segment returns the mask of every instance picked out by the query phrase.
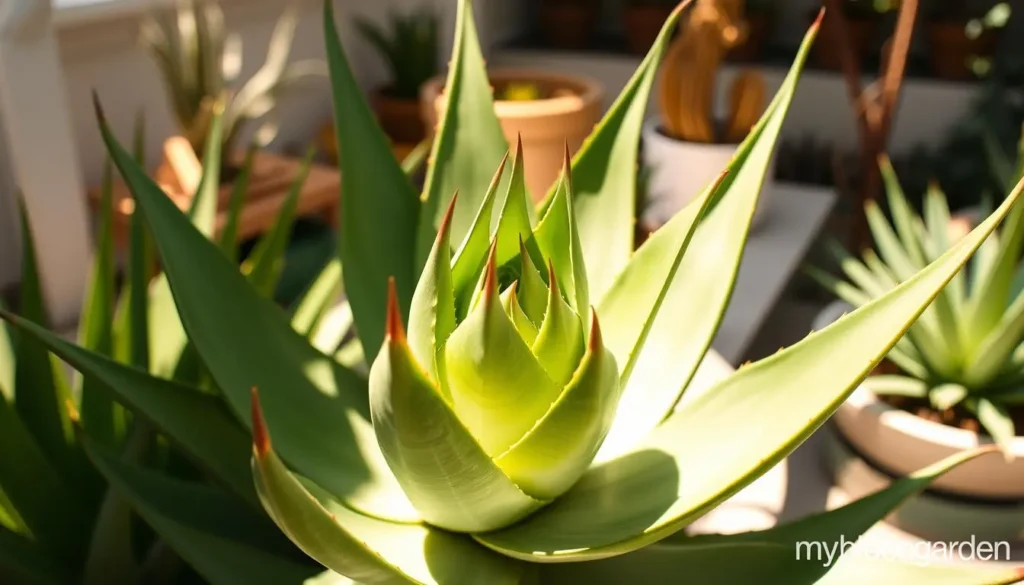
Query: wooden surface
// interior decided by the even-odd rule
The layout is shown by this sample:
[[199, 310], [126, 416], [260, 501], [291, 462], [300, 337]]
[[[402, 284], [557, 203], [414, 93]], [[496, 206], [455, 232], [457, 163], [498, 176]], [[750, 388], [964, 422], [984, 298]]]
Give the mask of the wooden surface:
[[[244, 241], [262, 234], [272, 226], [300, 167], [298, 159], [267, 152], [256, 153], [239, 226], [239, 240]], [[170, 139], [165, 146], [165, 162], [154, 174], [155, 180], [182, 211], [190, 207], [193, 193], [198, 185], [200, 172], [190, 161], [191, 149], [185, 154], [179, 139]], [[332, 167], [313, 164], [304, 183], [298, 204], [297, 217], [321, 216], [333, 227], [337, 221], [337, 206], [340, 200], [340, 174]], [[114, 188], [115, 236], [118, 247], [123, 247], [127, 241], [127, 231], [134, 203], [126, 186], [119, 182]], [[234, 184], [226, 184], [220, 188], [218, 200], [217, 233], [221, 231], [227, 220], [227, 210]], [[98, 188], [89, 191], [90, 203], [93, 209], [97, 208], [100, 194]]]

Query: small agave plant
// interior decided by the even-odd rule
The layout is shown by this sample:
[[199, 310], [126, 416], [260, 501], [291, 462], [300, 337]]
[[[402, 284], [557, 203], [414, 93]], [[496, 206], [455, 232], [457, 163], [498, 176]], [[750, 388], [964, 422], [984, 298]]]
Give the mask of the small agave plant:
[[[1015, 208], [998, 232], [992, 234], [966, 269], [957, 275], [887, 356], [901, 373], [871, 376], [864, 385], [877, 394], [924, 400], [940, 413], [952, 409], [976, 418], [985, 432], [1006, 450], [1018, 433], [1008, 408], [1024, 404], [1024, 294], [1024, 267], [1019, 263], [1024, 246], [1024, 208]], [[842, 280], [812, 267], [810, 274], [842, 300], [859, 307], [886, 293], [955, 245], [947, 201], [938, 184], [931, 184], [924, 201], [923, 216], [915, 212], [908, 202], [891, 163], [884, 158], [880, 162], [885, 183], [891, 222], [876, 203], [868, 202], [865, 211], [876, 247], [864, 251], [859, 260], [834, 242], [831, 249], [846, 279]], [[1001, 174], [1010, 189], [1021, 175], [1010, 161], [1001, 161]]]
[[330, 1], [323, 13], [343, 183], [339, 260], [323, 274], [342, 278], [367, 376], [338, 345], [314, 339], [320, 317], [282, 311], [176, 208], [115, 139], [99, 112], [104, 139], [152, 233], [184, 330], [206, 373], [195, 383], [159, 378], [68, 343], [28, 321], [0, 312], [15, 328], [109, 388], [126, 407], [187, 456], [202, 471], [189, 479], [126, 462], [92, 438], [88, 419], [80, 431], [91, 461], [162, 539], [207, 580], [216, 584], [484, 584], [669, 582], [688, 577], [703, 584], [935, 582], [976, 585], [1014, 583], [1021, 573], [1000, 567], [958, 569], [849, 558], [834, 565], [798, 558], [796, 543], [852, 541], [941, 474], [986, 451], [969, 452], [934, 465], [861, 501], [771, 529], [730, 535], [690, 536], [683, 530], [772, 468], [815, 431], [884, 356], [1013, 207], [1019, 188], [974, 231], [906, 282], [802, 342], [707, 386], [692, 382], [709, 349], [734, 284], [760, 188], [817, 25], [813, 26], [779, 93], [721, 178], [634, 251], [637, 153], [643, 117], [659, 61], [684, 7], [674, 12], [641, 68], [538, 209], [524, 186], [522, 153], [504, 142], [467, 0], [459, 8], [446, 108], [428, 162], [426, 187], [421, 197], [390, 149], [341, 50]]

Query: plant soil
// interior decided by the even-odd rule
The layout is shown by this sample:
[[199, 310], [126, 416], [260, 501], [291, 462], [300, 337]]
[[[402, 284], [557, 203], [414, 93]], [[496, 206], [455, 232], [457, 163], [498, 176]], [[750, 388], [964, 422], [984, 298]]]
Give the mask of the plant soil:
[[[977, 419], [972, 413], [962, 407], [956, 407], [942, 411], [935, 410], [926, 399], [915, 398], [900, 396], [878, 396], [881, 401], [893, 407], [904, 411], [929, 421], [987, 436]], [[1014, 422], [1017, 436], [1024, 436], [1024, 407], [1011, 407], [1009, 410]], [[894, 374], [901, 374], [900, 369], [886, 360], [873, 371], [871, 375]]]

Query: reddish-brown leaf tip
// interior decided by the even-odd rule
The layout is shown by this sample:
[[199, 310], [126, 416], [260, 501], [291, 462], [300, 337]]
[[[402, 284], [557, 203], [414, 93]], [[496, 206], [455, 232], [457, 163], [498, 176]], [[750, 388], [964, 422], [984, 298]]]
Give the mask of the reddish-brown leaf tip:
[[388, 283], [388, 294], [386, 324], [386, 338], [394, 343], [405, 344], [405, 333], [400, 309], [397, 296], [396, 283], [394, 277], [390, 277]]
[[595, 352], [599, 350], [603, 347], [603, 341], [601, 329], [600, 327], [596, 308], [592, 307], [592, 315], [590, 336], [589, 343], [589, 348], [591, 352]]
[[553, 261], [549, 259], [548, 264], [548, 268], [549, 288], [553, 297], [560, 294], [555, 270], [554, 266]]
[[437, 237], [437, 241], [441, 242], [443, 238], [447, 237], [449, 232], [457, 201], [459, 194], [459, 190], [456, 190], [452, 196], [439, 228]]
[[484, 298], [488, 300], [496, 296], [498, 292], [497, 269], [497, 235], [492, 241], [485, 270], [484, 293]]
[[266, 456], [271, 450], [271, 443], [260, 401], [258, 388], [254, 387], [250, 389], [251, 399], [251, 413], [252, 423], [253, 445], [254, 451], [257, 457], [262, 458]]
[[671, 17], [675, 17], [688, 7], [694, 0], [684, 0], [679, 3], [673, 11]]
[[824, 18], [826, 13], [826, 7], [822, 6], [819, 11], [818, 15], [812, 25], [812, 29], [816, 33], [818, 28], [819, 29]]
[[516, 161], [521, 163], [523, 156], [523, 146], [522, 137], [521, 133], [517, 133], [516, 156], [515, 154]]
[[572, 156], [567, 139], [564, 143], [564, 154], [563, 167], [562, 171], [567, 180], [571, 182], [572, 176]]

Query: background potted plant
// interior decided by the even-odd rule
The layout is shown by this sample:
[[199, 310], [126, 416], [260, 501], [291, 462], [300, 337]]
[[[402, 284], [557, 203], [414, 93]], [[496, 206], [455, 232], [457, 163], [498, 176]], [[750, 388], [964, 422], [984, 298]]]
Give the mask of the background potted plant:
[[419, 92], [422, 85], [437, 74], [439, 53], [438, 18], [432, 7], [424, 6], [405, 15], [392, 12], [388, 19], [390, 31], [364, 18], [357, 18], [355, 22], [358, 29], [386, 61], [391, 73], [390, 83], [372, 92], [372, 103], [382, 127], [392, 141], [400, 144], [415, 145], [424, 139], [426, 134], [419, 108]]
[[635, 54], [647, 54], [676, 4], [673, 0], [626, 0], [623, 6], [622, 18], [627, 48]]
[[598, 20], [601, 3], [593, 0], [543, 0], [540, 7], [540, 14], [542, 29], [548, 43], [552, 46], [565, 49], [581, 49], [587, 47], [590, 42]]
[[[601, 117], [603, 102], [603, 89], [597, 81], [589, 78], [544, 71], [516, 70], [495, 70], [488, 73], [495, 101], [494, 106], [506, 138], [512, 145], [521, 139], [526, 162], [526, 185], [532, 196], [538, 200], [545, 196], [558, 177], [562, 166], [566, 144], [572, 153], [578, 150]], [[422, 112], [428, 128], [434, 128], [446, 103], [444, 89], [446, 78], [439, 76], [424, 85], [421, 94]]]
[[746, 33], [742, 42], [731, 49], [728, 54], [730, 59], [743, 62], [756, 61], [760, 58], [771, 36], [776, 17], [776, 10], [777, 6], [775, 0], [746, 0], [745, 7]]
[[934, 4], [927, 26], [927, 31], [932, 69], [936, 75], [949, 79], [970, 79], [976, 76], [976, 61], [990, 62], [997, 48], [1009, 11], [1008, 3], [1000, 3], [996, 6], [982, 7], [967, 0], [947, 0]]
[[[850, 45], [856, 54], [862, 55], [867, 52], [875, 35], [881, 15], [875, 5], [875, 0], [844, 0], [841, 15], [844, 19], [849, 37]], [[819, 38], [814, 47], [815, 61], [820, 67], [837, 70], [841, 68], [840, 54], [843, 49], [838, 37], [836, 17], [826, 12]], [[813, 11], [810, 15], [812, 19], [817, 17], [817, 11]]]
[[[981, 539], [1018, 540], [1024, 515], [1024, 369], [1020, 364], [1024, 335], [1024, 284], [1019, 259], [1024, 242], [1024, 210], [1017, 208], [962, 273], [956, 276], [889, 354], [887, 359], [837, 411], [831, 463], [838, 484], [856, 494], [875, 488], [879, 477], [899, 478], [951, 454], [987, 443], [997, 443], [1006, 456], [973, 462], [938, 481], [934, 487], [943, 497], [928, 500], [920, 510], [895, 519], [898, 526], [926, 538], [954, 538], [971, 533]], [[911, 208], [887, 159], [882, 161], [891, 221], [873, 201], [865, 209], [876, 245], [857, 259], [838, 246], [832, 248], [846, 279], [841, 281], [813, 268], [810, 274], [845, 302], [845, 307], [864, 305], [912, 276], [917, 269], [948, 250], [973, 227], [972, 218], [951, 216], [944, 194], [935, 186], [926, 194], [923, 217]], [[835, 307], [814, 326], [818, 330], [838, 318]]]
[[[643, 163], [649, 167], [648, 220], [656, 225], [675, 214], [717, 178], [718, 170], [733, 157], [739, 144], [747, 135], [763, 112], [766, 90], [762, 75], [754, 70], [737, 73], [730, 90], [728, 114], [723, 121], [715, 116], [715, 92], [719, 67], [728, 50], [740, 40], [741, 12], [738, 2], [719, 4], [699, 4], [694, 8], [667, 52], [661, 71], [659, 104], [661, 117], [647, 121], [643, 134]], [[755, 224], [763, 218], [768, 199], [764, 196], [755, 217]], [[774, 157], [762, 191], [769, 192], [774, 170]]]

